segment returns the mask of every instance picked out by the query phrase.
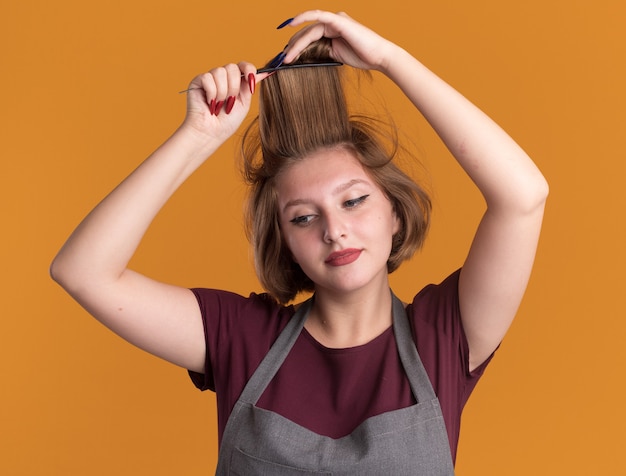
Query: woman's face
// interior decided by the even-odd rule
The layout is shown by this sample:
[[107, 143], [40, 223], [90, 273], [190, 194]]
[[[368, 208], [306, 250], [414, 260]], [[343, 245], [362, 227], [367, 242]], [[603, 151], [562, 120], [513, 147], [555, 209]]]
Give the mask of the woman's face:
[[392, 236], [399, 230], [399, 222], [387, 197], [367, 173], [351, 151], [343, 149], [325, 149], [316, 152], [292, 164], [277, 177], [279, 217], [283, 238], [295, 261], [315, 284], [318, 291], [323, 288], [333, 291], [347, 292], [357, 290], [372, 284], [387, 283], [387, 261], [391, 252]]

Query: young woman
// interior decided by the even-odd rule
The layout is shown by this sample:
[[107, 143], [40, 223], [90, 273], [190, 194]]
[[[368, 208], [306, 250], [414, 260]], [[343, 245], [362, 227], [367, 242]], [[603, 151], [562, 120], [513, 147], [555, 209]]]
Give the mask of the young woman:
[[[274, 73], [258, 73], [251, 63], [230, 64], [194, 78], [189, 87], [187, 116], [181, 127], [88, 215], [60, 251], [51, 267], [51, 275], [95, 317], [131, 343], [189, 370], [197, 386], [217, 391], [220, 445], [217, 474], [452, 474], [462, 407], [514, 318], [530, 277], [547, 194], [547, 182], [523, 150], [495, 123], [403, 49], [342, 14], [308, 10], [284, 23], [294, 28], [304, 24], [273, 63], [282, 66]], [[240, 126], [248, 112], [257, 84], [261, 94], [259, 118], [246, 133], [243, 148], [247, 179], [251, 185], [248, 218], [258, 276], [268, 293], [243, 297], [224, 291], [182, 288], [157, 282], [126, 268], [152, 219], [174, 192]], [[465, 263], [441, 284], [424, 287], [408, 305], [400, 302], [389, 289], [388, 274], [421, 245], [428, 226], [430, 202], [423, 190], [396, 167], [372, 121], [350, 115], [336, 66], [285, 68], [295, 63], [314, 64], [329, 61], [380, 72], [391, 78], [429, 122], [484, 196], [487, 206]], [[302, 291], [314, 291], [313, 297], [298, 305], [287, 305]]]

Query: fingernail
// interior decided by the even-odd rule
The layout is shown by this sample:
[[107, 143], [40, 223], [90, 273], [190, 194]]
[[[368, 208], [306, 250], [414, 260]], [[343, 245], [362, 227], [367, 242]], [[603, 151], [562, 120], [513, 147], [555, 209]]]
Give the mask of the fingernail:
[[225, 110], [226, 114], [229, 114], [231, 111], [234, 105], [235, 101], [235, 96], [229, 96], [227, 99], [225, 106]]
[[269, 66], [272, 68], [278, 68], [283, 62], [286, 56], [285, 52], [281, 52], [271, 61]]
[[254, 73], [250, 73], [248, 76], [248, 82], [251, 95], [252, 94], [254, 94], [256, 85], [256, 80], [255, 75]]
[[209, 104], [209, 110], [211, 115], [215, 115], [215, 106], [216, 102], [215, 99], [212, 99]]
[[294, 19], [293, 17], [291, 18], [290, 18], [281, 23], [280, 25], [275, 28], [277, 29], [281, 29], [290, 24]]
[[214, 114], [215, 115], [217, 116], [219, 113], [221, 109], [223, 104], [224, 104], [224, 101], [217, 101], [215, 105]]

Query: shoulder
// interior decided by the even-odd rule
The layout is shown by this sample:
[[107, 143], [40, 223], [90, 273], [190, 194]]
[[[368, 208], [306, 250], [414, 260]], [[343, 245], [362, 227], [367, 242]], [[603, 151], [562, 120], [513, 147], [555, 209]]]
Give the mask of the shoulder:
[[192, 288], [191, 290], [197, 299], [204, 323], [206, 335], [209, 340], [229, 339], [238, 335], [242, 338], [246, 336], [265, 335], [270, 339], [283, 328], [295, 312], [294, 306], [282, 306], [267, 293], [251, 293], [247, 297], [233, 292], [206, 288]]
[[460, 313], [458, 288], [460, 269], [458, 269], [451, 274], [438, 284], [429, 284], [419, 291], [407, 307], [407, 314], [416, 320], [434, 325], [440, 325], [445, 321], [457, 321], [456, 323], [460, 326]]
[[195, 296], [203, 313], [209, 311], [214, 311], [228, 313], [245, 311], [249, 311], [261, 313], [268, 313], [279, 312], [285, 308], [277, 303], [272, 297], [265, 293], [250, 293], [247, 297], [233, 292], [222, 290], [207, 288], [192, 288], [191, 290]]
[[460, 270], [456, 270], [438, 284], [430, 284], [426, 286], [416, 294], [413, 300], [406, 308], [412, 329], [413, 337], [420, 357], [430, 375], [436, 390], [438, 381], [446, 374], [450, 377], [455, 374], [460, 381], [470, 373], [467, 369], [469, 352], [466, 338], [463, 329], [459, 304], [458, 287]]
[[419, 354], [432, 377], [437, 373], [441, 378], [444, 374], [457, 375], [460, 382], [471, 380], [475, 385], [475, 380], [481, 375], [491, 358], [487, 359], [484, 364], [470, 372], [469, 367], [469, 347], [463, 326], [459, 301], [459, 293], [458, 288], [461, 269], [457, 269], [438, 284], [429, 284], [416, 294], [412, 302], [405, 308], [411, 324], [414, 339]]

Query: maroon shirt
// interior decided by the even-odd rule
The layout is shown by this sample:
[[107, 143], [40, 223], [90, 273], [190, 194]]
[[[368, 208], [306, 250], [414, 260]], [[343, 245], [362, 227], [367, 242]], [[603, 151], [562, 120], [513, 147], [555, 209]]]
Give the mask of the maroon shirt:
[[[319, 343], [304, 329], [280, 369], [259, 400], [257, 406], [277, 413], [319, 434], [339, 438], [349, 434], [368, 417], [409, 406], [415, 402], [398, 355], [394, 333], [391, 327], [367, 344], [344, 349], [329, 349]], [[296, 310], [292, 306], [282, 307], [265, 294], [252, 294], [247, 298], [229, 292], [204, 289], [194, 289], [204, 319], [207, 354], [205, 374], [189, 372], [194, 383], [200, 389], [217, 391], [218, 431], [220, 441], [229, 416], [246, 383]], [[462, 328], [458, 300], [458, 270], [440, 284], [426, 286], [407, 307], [414, 340], [419, 354], [440, 402], [454, 460], [459, 436], [461, 411], [490, 359], [470, 374], [468, 370], [468, 345]]]

